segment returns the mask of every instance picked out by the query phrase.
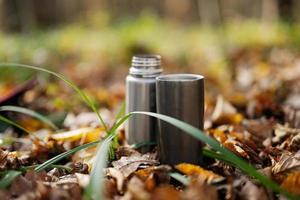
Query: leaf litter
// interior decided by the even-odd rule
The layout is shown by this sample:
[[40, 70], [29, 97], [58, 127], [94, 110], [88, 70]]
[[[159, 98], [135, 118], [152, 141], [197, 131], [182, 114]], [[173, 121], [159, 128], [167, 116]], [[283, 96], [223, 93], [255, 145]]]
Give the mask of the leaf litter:
[[[296, 195], [300, 195], [300, 117], [299, 94], [300, 76], [292, 72], [299, 69], [296, 61], [286, 66], [271, 66], [273, 61], [266, 59], [267, 64], [257, 60], [250, 62], [258, 62], [249, 67], [249, 57], [236, 53], [232, 58], [233, 69], [231, 87], [226, 90], [218, 89], [207, 90], [205, 121], [205, 133], [220, 142], [226, 148], [253, 165], [268, 177], [276, 182], [288, 191]], [[17, 128], [5, 127], [0, 139], [13, 138], [9, 143], [1, 143], [0, 160], [0, 171], [1, 185], [4, 189], [0, 190], [0, 199], [79, 199], [84, 199], [84, 190], [88, 185], [90, 178], [89, 174], [95, 160], [96, 146], [87, 148], [66, 157], [40, 172], [33, 171], [35, 167], [59, 154], [84, 144], [106, 138], [105, 128], [97, 120], [96, 114], [88, 112], [86, 108], [77, 102], [70, 102], [71, 95], [69, 90], [55, 85], [60, 83], [52, 83], [52, 90], [48, 84], [32, 86], [30, 82], [18, 87], [7, 88], [11, 91], [0, 96], [2, 106], [7, 105], [24, 106], [43, 113], [58, 113], [69, 107], [73, 108], [59, 126], [60, 130], [56, 131], [40, 124], [34, 119], [5, 111], [4, 116], [14, 120], [31, 131], [33, 135], [28, 135]], [[107, 199], [137, 200], [160, 199], [158, 200], [173, 199], [185, 200], [204, 199], [212, 200], [219, 199], [233, 200], [238, 199], [283, 199], [282, 195], [274, 193], [257, 182], [234, 166], [220, 160], [204, 156], [204, 162], [201, 166], [188, 163], [180, 163], [174, 166], [169, 166], [159, 162], [156, 149], [146, 153], [137, 150], [126, 144], [124, 128], [117, 129], [118, 137], [117, 144], [114, 148], [115, 159], [109, 160], [107, 168], [103, 169], [105, 189], [104, 193]], [[118, 91], [108, 92], [102, 88], [98, 90], [94, 87], [89, 90], [98, 95], [93, 98], [106, 108], [100, 111], [106, 124], [113, 124], [113, 117], [124, 96], [124, 87], [118, 87]], [[207, 78], [207, 87], [212, 88], [223, 88], [216, 80], [211, 80], [208, 73]], [[189, 180], [187, 184], [174, 179], [169, 173], [174, 172]], [[60, 96], [63, 101], [48, 103], [53, 96]], [[5, 181], [12, 177], [12, 181]]]

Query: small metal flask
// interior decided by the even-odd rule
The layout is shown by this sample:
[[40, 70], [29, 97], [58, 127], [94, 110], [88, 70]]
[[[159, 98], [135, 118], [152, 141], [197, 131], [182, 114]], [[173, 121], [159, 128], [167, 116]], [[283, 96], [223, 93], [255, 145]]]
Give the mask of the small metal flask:
[[[162, 75], [157, 78], [157, 112], [160, 114], [166, 115], [180, 120], [192, 125], [202, 130], [204, 123], [204, 76], [193, 74], [171, 74], [169, 75]], [[159, 156], [161, 163], [166, 164], [174, 165], [185, 162], [196, 164], [201, 164], [202, 160], [201, 154], [202, 144], [201, 142], [174, 126], [163, 121], [159, 120], [158, 127], [159, 125]]]
[[[161, 62], [161, 57], [158, 55], [137, 55], [132, 58], [132, 65], [129, 71], [129, 74], [126, 79], [126, 113], [134, 111], [143, 111], [156, 112], [156, 77], [162, 73]], [[129, 144], [144, 142], [149, 142], [156, 141], [157, 124], [157, 120], [148, 116], [141, 115], [137, 116], [133, 116], [126, 122], [125, 129], [126, 139]]]

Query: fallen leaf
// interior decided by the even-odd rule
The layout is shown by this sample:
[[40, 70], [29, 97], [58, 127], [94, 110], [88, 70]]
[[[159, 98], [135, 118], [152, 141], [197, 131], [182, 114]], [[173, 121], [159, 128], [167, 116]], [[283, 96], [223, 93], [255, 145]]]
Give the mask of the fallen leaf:
[[199, 181], [197, 181], [193, 183], [180, 195], [182, 200], [201, 200], [205, 199], [210, 200], [217, 200], [219, 199], [218, 196], [217, 188], [213, 186], [205, 184]]
[[289, 144], [288, 145], [289, 150], [296, 151], [298, 151], [300, 148], [300, 133], [296, 134], [298, 135], [293, 136]]
[[158, 161], [154, 159], [155, 155], [147, 153], [148, 154], [138, 155], [134, 155], [127, 157], [124, 156], [119, 159], [119, 160], [111, 162], [114, 167], [122, 172], [125, 178], [126, 178], [129, 176], [138, 169], [140, 165], [144, 165], [148, 166], [160, 164], [159, 163]]
[[80, 128], [82, 129], [78, 129], [70, 131], [59, 133], [54, 134], [51, 136], [54, 140], [61, 141], [67, 141], [71, 142], [74, 141], [81, 140], [85, 143], [93, 142], [94, 141], [98, 140], [103, 133], [104, 133], [104, 129], [102, 128]]
[[242, 200], [267, 200], [269, 199], [266, 190], [262, 187], [260, 187], [256, 185], [250, 181], [247, 181], [240, 191], [239, 194], [239, 198]]
[[111, 177], [115, 179], [116, 181], [117, 188], [119, 192], [123, 192], [124, 185], [125, 179], [125, 178], [122, 172], [114, 168], [107, 168], [106, 170], [106, 174]]
[[282, 154], [282, 155], [277, 163], [272, 167], [272, 171], [274, 174], [283, 173], [288, 173], [298, 171], [300, 170], [300, 155], [296, 154], [295, 155], [285, 152], [287, 153]]
[[156, 188], [151, 194], [151, 199], [160, 200], [181, 200], [181, 198], [180, 191], [176, 190], [174, 187], [167, 185], [163, 185], [161, 186]]
[[151, 196], [145, 189], [144, 184], [140, 179], [136, 177], [132, 177], [129, 182], [127, 188], [128, 188], [128, 192], [132, 198], [132, 199], [141, 200], [149, 200]]
[[202, 167], [195, 165], [186, 163], [182, 163], [177, 165], [176, 164], [175, 168], [182, 173], [189, 176], [196, 176], [200, 178], [202, 180], [208, 183], [212, 183], [219, 182], [225, 179], [221, 176], [217, 174], [216, 174], [211, 171], [202, 168]]
[[34, 78], [30, 80], [17, 86], [13, 88], [3, 96], [0, 96], [0, 106], [5, 105], [14, 105], [17, 101], [18, 98], [22, 95], [28, 90], [34, 87], [37, 83], [37, 82], [36, 78]]
[[300, 172], [295, 172], [297, 173], [292, 173], [287, 176], [282, 183], [281, 186], [288, 191], [294, 194], [299, 195], [300, 195]]

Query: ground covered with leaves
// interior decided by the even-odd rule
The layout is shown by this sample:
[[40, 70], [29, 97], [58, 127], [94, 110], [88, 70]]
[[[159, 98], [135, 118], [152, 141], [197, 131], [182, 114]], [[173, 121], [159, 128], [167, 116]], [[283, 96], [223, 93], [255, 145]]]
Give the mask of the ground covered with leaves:
[[[107, 134], [104, 127], [99, 121], [97, 115], [87, 109], [64, 83], [38, 76], [26, 82], [18, 84], [1, 84], [0, 89], [0, 107], [1, 117], [17, 123], [20, 127], [13, 125], [8, 121], [1, 123], [0, 176], [0, 200], [13, 199], [25, 200], [34, 199], [88, 199], [89, 195], [86, 189], [90, 181], [90, 173], [96, 158], [97, 146], [94, 145], [65, 156], [57, 162], [43, 168], [39, 166], [54, 157], [77, 147], [106, 138]], [[299, 54], [284, 48], [269, 48], [263, 49], [252, 48], [239, 50], [229, 57], [231, 68], [225, 73], [231, 77], [230, 82], [206, 78], [205, 133], [218, 141], [221, 145], [252, 165], [260, 172], [278, 184], [286, 191], [296, 196], [300, 194], [300, 89], [300, 65]], [[231, 200], [236, 199], [287, 199], [288, 197], [273, 191], [256, 180], [232, 163], [225, 161], [217, 154], [211, 155], [210, 146], [205, 144], [203, 152], [203, 164], [199, 166], [186, 163], [180, 163], [174, 166], [163, 165], [157, 158], [157, 149], [154, 143], [127, 145], [122, 126], [116, 130], [117, 136], [110, 147], [107, 166], [103, 170], [104, 195], [109, 199], [127, 200], [132, 199], [141, 200], [156, 199], [161, 200], [174, 199], [187, 200], [206, 199], [210, 200], [225, 199]], [[84, 91], [93, 96], [92, 101], [98, 102], [101, 107], [100, 113], [107, 127], [113, 127], [124, 96], [124, 85], [112, 82], [106, 88], [98, 88], [81, 79], [80, 86], [91, 86]], [[29, 117], [25, 114], [13, 112], [12, 108], [21, 107], [47, 114], [46, 120], [36, 117]], [[147, 153], [138, 151], [144, 145], [149, 145], [154, 148]]]

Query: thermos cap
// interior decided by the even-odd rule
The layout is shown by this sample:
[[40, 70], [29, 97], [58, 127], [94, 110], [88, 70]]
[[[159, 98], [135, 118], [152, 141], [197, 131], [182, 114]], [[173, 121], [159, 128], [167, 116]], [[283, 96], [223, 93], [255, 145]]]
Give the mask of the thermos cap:
[[129, 69], [130, 74], [135, 75], [148, 76], [152, 76], [160, 74], [163, 71], [161, 67], [161, 56], [159, 55], [150, 55], [144, 54], [146, 55], [137, 55], [133, 56], [132, 60], [132, 64], [130, 70]]

